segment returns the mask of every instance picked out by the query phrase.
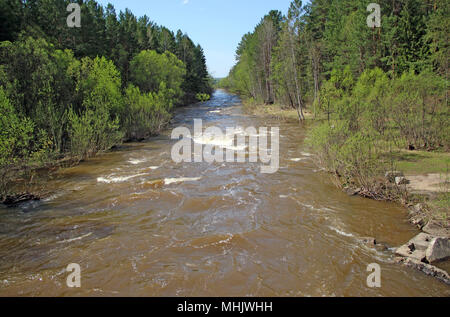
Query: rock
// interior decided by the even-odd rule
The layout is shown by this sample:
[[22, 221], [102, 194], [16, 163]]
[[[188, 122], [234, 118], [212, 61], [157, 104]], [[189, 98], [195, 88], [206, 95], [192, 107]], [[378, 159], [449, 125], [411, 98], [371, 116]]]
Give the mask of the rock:
[[377, 244], [377, 242], [375, 238], [369, 237], [363, 237], [365, 238], [361, 238], [362, 242], [367, 246], [371, 247], [375, 247]]
[[425, 207], [423, 204], [420, 203], [415, 205], [412, 208], [412, 212], [419, 213], [424, 211]]
[[395, 253], [400, 256], [414, 259], [421, 262], [426, 261], [426, 252], [430, 244], [434, 237], [425, 233], [422, 233], [412, 239], [406, 244], [397, 249]]
[[421, 214], [416, 214], [418, 215], [413, 216], [410, 220], [411, 223], [416, 226], [421, 230], [425, 226], [426, 222], [426, 216]]
[[410, 183], [411, 182], [404, 177], [402, 176], [400, 177], [395, 177], [395, 184], [398, 185], [406, 185]]
[[398, 177], [402, 177], [405, 175], [400, 171], [390, 171], [385, 173], [385, 177], [390, 183], [394, 183], [396, 178]]
[[435, 236], [444, 237], [450, 238], [450, 228], [445, 226], [439, 222], [434, 220], [430, 220], [426, 226], [424, 226], [422, 230], [427, 233]]
[[382, 243], [378, 243], [378, 241], [375, 247], [377, 251], [384, 252], [390, 251], [390, 247], [386, 244]]
[[450, 278], [449, 274], [445, 271], [429, 264], [424, 263], [415, 259], [409, 258], [397, 258], [396, 260], [397, 262], [406, 266], [420, 271], [428, 275], [436, 278], [440, 280], [448, 285], [450, 285]]
[[432, 240], [428, 247], [426, 251], [426, 258], [429, 263], [434, 263], [439, 261], [443, 261], [450, 258], [450, 239], [441, 237], [437, 237]]
[[360, 188], [350, 188], [348, 187], [344, 189], [346, 193], [350, 196], [355, 196], [359, 195], [362, 191], [362, 189]]
[[5, 196], [7, 197], [3, 200], [3, 204], [4, 204], [8, 206], [15, 206], [22, 203], [29, 201], [35, 201], [40, 200], [40, 198], [34, 195], [26, 193], [22, 193], [24, 194], [20, 194], [12, 196]]

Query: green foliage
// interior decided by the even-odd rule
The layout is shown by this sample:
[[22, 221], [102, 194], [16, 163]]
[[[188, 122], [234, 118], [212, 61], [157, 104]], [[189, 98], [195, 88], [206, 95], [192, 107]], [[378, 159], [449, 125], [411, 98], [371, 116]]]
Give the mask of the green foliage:
[[439, 149], [449, 150], [449, 137], [448, 106], [445, 96], [447, 89], [446, 82], [438, 76], [427, 71], [417, 75], [411, 71], [396, 79], [391, 79], [379, 68], [364, 71], [348, 95], [336, 88], [336, 82], [329, 81], [323, 84], [321, 95], [323, 107], [319, 109], [318, 117], [328, 119], [312, 129], [310, 142], [320, 156], [323, 164], [343, 177], [347, 182], [351, 180], [362, 186], [370, 186], [370, 180], [391, 167], [394, 161], [399, 161], [395, 153], [401, 149], [413, 148], [430, 150]]
[[448, 72], [449, 67], [448, 62], [450, 54], [450, 46], [448, 38], [448, 31], [450, 28], [450, 5], [449, 1], [443, 0], [436, 0], [435, 3], [434, 9], [427, 22], [427, 33], [425, 36], [425, 40], [429, 43], [430, 49], [430, 58], [434, 69], [441, 75], [445, 76]]
[[443, 147], [448, 150], [450, 147], [449, 137], [450, 133], [448, 119], [450, 115], [446, 96], [448, 89], [448, 84], [444, 79], [426, 70], [417, 76], [412, 72], [406, 73], [401, 77], [393, 82], [392, 98], [390, 98], [391, 109], [390, 113], [394, 122], [409, 145], [415, 148], [431, 150]]
[[10, 189], [9, 182], [15, 177], [20, 177], [22, 171], [16, 168], [26, 166], [32, 164], [39, 164], [45, 161], [47, 157], [46, 153], [51, 144], [43, 130], [36, 133], [36, 129], [34, 123], [28, 118], [22, 117], [17, 113], [2, 87], [0, 87], [0, 198], [9, 193]]
[[[0, 4], [0, 86], [2, 93], [2, 124], [5, 125], [0, 146], [2, 164], [32, 164], [39, 155], [41, 162], [48, 157], [55, 158], [66, 156], [73, 156], [83, 159], [110, 148], [121, 142], [124, 135], [127, 139], [142, 138], [158, 133], [170, 119], [170, 112], [174, 105], [195, 100], [195, 93], [211, 93], [211, 80], [207, 71], [203, 49], [179, 30], [176, 37], [173, 32], [152, 22], [146, 15], [138, 19], [128, 10], [117, 13], [112, 5], [103, 7], [94, 0], [81, 1], [82, 28], [68, 28], [66, 24], [68, 0], [36, 0], [30, 1], [6, 0]], [[130, 85], [130, 78], [139, 89]]]
[[70, 150], [71, 154], [81, 160], [88, 158], [95, 155], [99, 152], [109, 149], [113, 146], [121, 142], [123, 135], [119, 130], [119, 119], [111, 120], [109, 112], [105, 108], [99, 107], [92, 108], [88, 106], [88, 108], [82, 113], [78, 115], [71, 109], [68, 114], [69, 124], [69, 128]]
[[94, 155], [101, 151], [107, 150], [121, 141], [123, 135], [119, 130], [119, 116], [124, 113], [124, 107], [123, 98], [120, 89], [121, 85], [120, 74], [112, 62], [107, 60], [103, 57], [92, 60], [86, 57], [81, 62], [77, 76], [78, 78], [76, 91], [82, 96], [82, 102], [78, 109], [70, 109], [68, 114], [69, 128], [70, 152], [75, 156], [81, 159], [84, 159]]
[[211, 96], [209, 94], [203, 93], [199, 93], [196, 95], [196, 99], [201, 102], [205, 102], [209, 100], [210, 100]]
[[175, 101], [178, 101], [182, 96], [183, 92], [181, 88], [186, 71], [184, 63], [178, 59], [175, 55], [169, 52], [165, 52], [164, 54], [159, 54], [155, 51], [142, 51], [132, 60], [130, 65], [131, 81], [134, 85], [138, 86], [144, 93], [154, 92], [158, 93], [161, 83], [165, 83], [167, 88], [173, 91]]
[[26, 160], [30, 155], [30, 150], [33, 139], [34, 124], [28, 118], [20, 118], [6, 95], [5, 91], [0, 86], [0, 168], [5, 168], [19, 162], [21, 160]]
[[372, 29], [367, 26], [367, 0], [313, 0], [304, 6], [301, 1], [294, 0], [284, 17], [276, 18], [273, 13], [265, 16], [252, 32], [244, 35], [236, 51], [237, 62], [226, 79], [221, 80], [220, 86], [251, 100], [269, 103], [275, 102], [297, 110], [301, 119], [303, 109], [313, 104], [315, 118], [319, 121], [311, 131], [309, 141], [324, 165], [339, 176], [344, 183], [358, 185], [370, 192], [384, 169], [394, 168], [395, 153], [408, 148], [449, 151], [449, 110], [447, 98], [448, 85], [444, 77], [448, 72], [448, 28], [450, 8], [448, 1], [439, 0], [433, 1], [410, 0], [406, 1], [381, 1], [382, 27]]
[[126, 132], [126, 137], [129, 139], [143, 139], [149, 136], [159, 133], [162, 128], [168, 123], [171, 117], [169, 112], [171, 107], [168, 102], [171, 98], [170, 93], [164, 83], [162, 83], [158, 93], [141, 93], [138, 87], [131, 85], [126, 89], [125, 96], [127, 109], [123, 124]]

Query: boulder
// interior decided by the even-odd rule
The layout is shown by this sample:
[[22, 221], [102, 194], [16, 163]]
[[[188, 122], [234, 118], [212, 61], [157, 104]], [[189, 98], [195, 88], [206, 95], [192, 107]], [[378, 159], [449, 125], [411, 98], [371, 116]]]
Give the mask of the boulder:
[[398, 185], [407, 185], [411, 182], [409, 180], [402, 176], [400, 177], [396, 177], [395, 180], [395, 184]]
[[427, 233], [435, 236], [444, 237], [450, 238], [450, 228], [439, 222], [434, 220], [430, 220], [426, 226], [424, 226], [422, 230]]
[[443, 261], [450, 258], [450, 239], [442, 237], [437, 237], [432, 240], [428, 247], [426, 251], [426, 258], [429, 263], [433, 263], [441, 261]]
[[385, 177], [390, 183], [394, 183], [396, 178], [398, 177], [402, 177], [405, 175], [400, 171], [390, 171], [385, 173]]
[[449, 274], [445, 271], [429, 264], [424, 263], [415, 259], [409, 258], [399, 258], [398, 257], [397, 262], [402, 264], [406, 266], [420, 271], [430, 276], [434, 277], [447, 284], [448, 285], [450, 285], [450, 278]]
[[397, 249], [395, 253], [400, 256], [414, 259], [421, 262], [426, 261], [426, 252], [430, 244], [434, 237], [425, 233], [422, 233], [412, 239], [406, 244]]

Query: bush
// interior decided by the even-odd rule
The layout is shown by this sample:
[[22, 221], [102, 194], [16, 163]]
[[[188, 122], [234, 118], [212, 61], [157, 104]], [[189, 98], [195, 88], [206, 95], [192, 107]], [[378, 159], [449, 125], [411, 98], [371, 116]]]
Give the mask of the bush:
[[107, 150], [120, 143], [123, 137], [123, 133], [119, 129], [119, 119], [117, 118], [111, 122], [109, 113], [105, 108], [97, 107], [93, 109], [88, 108], [80, 115], [78, 115], [71, 109], [68, 116], [70, 125], [69, 131], [70, 145], [70, 151], [71, 155], [81, 160], [91, 157], [102, 151]]
[[209, 94], [203, 93], [200, 93], [196, 94], [196, 99], [201, 102], [205, 102], [209, 100], [210, 100], [211, 96]]
[[32, 121], [28, 118], [19, 116], [12, 105], [3, 88], [4, 87], [0, 87], [0, 198], [9, 192], [8, 184], [13, 177], [20, 177], [21, 172], [15, 169], [19, 166], [26, 166], [32, 163], [40, 163], [46, 158], [46, 154], [50, 143], [44, 132], [40, 132], [35, 135], [35, 127]]
[[449, 139], [450, 131], [448, 118], [450, 114], [448, 104], [446, 97], [448, 87], [444, 79], [436, 75], [429, 72], [424, 72], [418, 75], [410, 72], [393, 81], [390, 101], [390, 111], [393, 121], [401, 136], [405, 139], [409, 146], [418, 149], [422, 149], [431, 150], [441, 148], [450, 149], [450, 144]]
[[138, 87], [131, 85], [126, 89], [125, 96], [127, 109], [123, 124], [126, 132], [126, 139], [143, 139], [151, 135], [158, 133], [169, 121], [171, 117], [169, 111], [171, 107], [170, 101], [165, 100], [164, 96], [168, 93], [167, 88], [163, 85], [159, 90], [159, 94], [153, 93], [142, 94]]
[[183, 94], [181, 87], [183, 83], [186, 70], [184, 63], [178, 59], [175, 55], [169, 52], [165, 52], [164, 54], [159, 54], [155, 51], [149, 50], [145, 50], [140, 53], [131, 61], [130, 68], [130, 72], [131, 82], [138, 87], [143, 93], [158, 93], [160, 88], [161, 83], [165, 83], [167, 88], [173, 90], [175, 103], [179, 101]]
[[124, 114], [123, 98], [120, 90], [121, 82], [119, 73], [111, 61], [98, 57], [93, 60], [86, 58], [83, 59], [78, 74], [77, 89], [80, 93], [82, 98], [82, 104], [76, 109], [71, 108], [68, 117], [70, 126], [69, 131], [70, 146], [69, 150], [72, 156], [76, 156], [80, 159], [84, 159], [94, 155], [101, 151], [108, 150], [113, 146], [120, 143], [124, 134], [120, 131], [119, 116]]
[[[445, 81], [432, 73], [424, 72], [420, 74], [408, 73], [397, 79], [391, 79], [381, 70], [376, 68], [363, 73], [350, 92], [350, 83], [342, 90], [341, 84], [331, 80], [323, 84], [321, 94], [322, 104], [319, 110], [319, 117], [326, 120], [311, 130], [308, 142], [318, 154], [321, 163], [331, 171], [336, 173], [344, 184], [353, 184], [371, 191], [377, 177], [382, 176], [385, 171], [394, 168], [394, 153], [406, 145], [418, 149], [426, 149], [449, 148], [449, 109], [445, 96], [447, 88]], [[332, 74], [337, 78], [339, 74]]]

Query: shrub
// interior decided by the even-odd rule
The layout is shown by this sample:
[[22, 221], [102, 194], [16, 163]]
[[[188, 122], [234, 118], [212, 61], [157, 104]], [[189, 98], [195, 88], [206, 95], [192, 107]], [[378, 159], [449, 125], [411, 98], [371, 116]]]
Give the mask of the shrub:
[[93, 60], [86, 58], [83, 59], [78, 73], [77, 90], [81, 92], [82, 104], [77, 109], [71, 108], [68, 115], [69, 125], [70, 153], [80, 159], [84, 159], [94, 155], [101, 151], [108, 150], [113, 146], [120, 143], [124, 133], [120, 132], [119, 117], [124, 112], [122, 95], [120, 89], [121, 84], [120, 75], [112, 62], [103, 58], [97, 58]]
[[153, 93], [142, 94], [138, 87], [131, 85], [125, 91], [127, 109], [123, 124], [126, 132], [126, 139], [142, 139], [160, 132], [161, 128], [169, 122], [171, 116], [168, 111], [170, 110], [171, 106], [170, 101], [165, 100], [164, 95], [167, 94], [167, 88], [163, 86], [159, 90], [159, 94]]
[[145, 50], [138, 54], [130, 63], [130, 72], [131, 82], [138, 87], [143, 93], [158, 93], [160, 88], [161, 83], [165, 83], [166, 87], [173, 90], [175, 102], [177, 102], [182, 97], [183, 93], [181, 87], [183, 83], [186, 72], [186, 68], [183, 62], [178, 59], [175, 55], [169, 52], [165, 52], [164, 54], [159, 54], [155, 51], [149, 50]]
[[197, 93], [196, 95], [196, 99], [201, 102], [205, 102], [209, 100], [211, 99], [209, 98], [211, 98], [209, 94], [203, 93]]
[[35, 134], [35, 127], [32, 121], [28, 118], [19, 116], [12, 105], [3, 88], [0, 85], [0, 198], [9, 192], [8, 184], [13, 177], [20, 177], [21, 172], [15, 169], [19, 166], [26, 166], [32, 163], [42, 163], [45, 159], [48, 148], [51, 144], [43, 131], [39, 131]]

